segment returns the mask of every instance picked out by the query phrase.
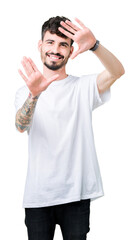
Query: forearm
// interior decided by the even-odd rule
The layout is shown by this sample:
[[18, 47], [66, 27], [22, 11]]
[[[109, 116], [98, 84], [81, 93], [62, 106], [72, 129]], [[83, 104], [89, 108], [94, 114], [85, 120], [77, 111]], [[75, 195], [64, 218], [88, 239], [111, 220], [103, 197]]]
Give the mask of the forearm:
[[122, 75], [124, 74], [124, 68], [120, 61], [109, 51], [103, 46], [100, 43], [99, 46], [96, 51], [93, 52], [99, 59], [109, 73], [114, 77], [118, 78]]
[[31, 122], [33, 117], [33, 113], [34, 113], [38, 98], [40, 97], [38, 96], [37, 96], [34, 98], [33, 99], [30, 93], [27, 99], [22, 107], [22, 108], [19, 109], [16, 115], [16, 120], [15, 124], [17, 129], [21, 132], [23, 132], [29, 129], [30, 125]]

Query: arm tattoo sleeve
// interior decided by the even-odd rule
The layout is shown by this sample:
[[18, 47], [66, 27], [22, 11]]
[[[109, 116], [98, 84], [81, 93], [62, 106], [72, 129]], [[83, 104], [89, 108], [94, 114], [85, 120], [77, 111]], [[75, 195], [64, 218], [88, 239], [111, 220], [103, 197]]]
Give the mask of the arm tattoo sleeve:
[[36, 103], [37, 105], [37, 101], [39, 97], [40, 96], [37, 96], [33, 98], [32, 97], [32, 96], [29, 92], [29, 95], [27, 99], [23, 105], [22, 108], [20, 108], [17, 112], [16, 116], [16, 120], [15, 124], [17, 129], [21, 132], [23, 132], [29, 129], [31, 121], [33, 117], [33, 112], [34, 114]]

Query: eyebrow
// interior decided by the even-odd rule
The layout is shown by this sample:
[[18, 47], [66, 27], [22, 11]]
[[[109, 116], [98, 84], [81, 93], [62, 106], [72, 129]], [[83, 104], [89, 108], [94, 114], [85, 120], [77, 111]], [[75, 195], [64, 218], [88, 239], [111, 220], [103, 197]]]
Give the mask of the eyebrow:
[[[55, 42], [55, 41], [51, 39], [47, 39], [47, 40], [44, 41], [46, 42], [50, 42], [48, 41], [54, 42]], [[59, 42], [68, 46], [70, 45], [66, 42]]]

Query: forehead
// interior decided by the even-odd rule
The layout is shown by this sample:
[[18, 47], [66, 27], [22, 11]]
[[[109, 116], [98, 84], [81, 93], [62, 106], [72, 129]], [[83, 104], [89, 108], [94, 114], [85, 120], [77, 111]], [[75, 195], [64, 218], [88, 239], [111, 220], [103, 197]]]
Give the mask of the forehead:
[[47, 32], [45, 33], [43, 41], [45, 41], [49, 39], [50, 41], [50, 39], [55, 41], [56, 42], [63, 42], [63, 41], [68, 43], [69, 45], [71, 43], [71, 39], [69, 38], [63, 38], [55, 34], [51, 34], [49, 31], [45, 31]]

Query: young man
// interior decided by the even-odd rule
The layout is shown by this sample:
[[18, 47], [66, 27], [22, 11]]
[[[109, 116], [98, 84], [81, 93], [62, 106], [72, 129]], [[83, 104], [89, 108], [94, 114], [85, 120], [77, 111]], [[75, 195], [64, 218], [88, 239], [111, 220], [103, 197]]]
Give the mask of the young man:
[[[28, 169], [24, 195], [23, 206], [25, 209], [25, 223], [27, 227], [29, 240], [52, 240], [53, 238], [56, 224], [59, 224], [61, 229], [64, 240], [85, 240], [89, 231], [90, 201], [103, 196], [103, 187], [96, 154], [95, 150], [92, 126], [92, 111], [110, 99], [110, 86], [125, 73], [122, 65], [116, 57], [99, 43], [92, 32], [79, 19], [75, 19], [80, 26], [74, 25], [71, 21], [64, 17], [57, 16], [46, 21], [42, 27], [42, 39], [39, 41], [38, 46], [40, 52], [43, 65], [43, 74], [41, 74], [34, 63], [30, 58], [24, 57], [22, 63], [24, 69], [27, 76], [19, 69], [19, 73], [27, 84], [16, 92], [15, 105], [17, 110], [16, 117], [16, 127], [21, 132], [28, 131], [29, 149]], [[90, 54], [95, 54], [105, 67], [104, 71], [98, 74], [94, 74], [77, 77], [66, 74], [66, 67], [69, 57], [72, 59], [86, 51]], [[78, 49], [75, 53], [72, 43], [75, 42], [78, 44]], [[88, 63], [92, 68], [92, 63]]]

